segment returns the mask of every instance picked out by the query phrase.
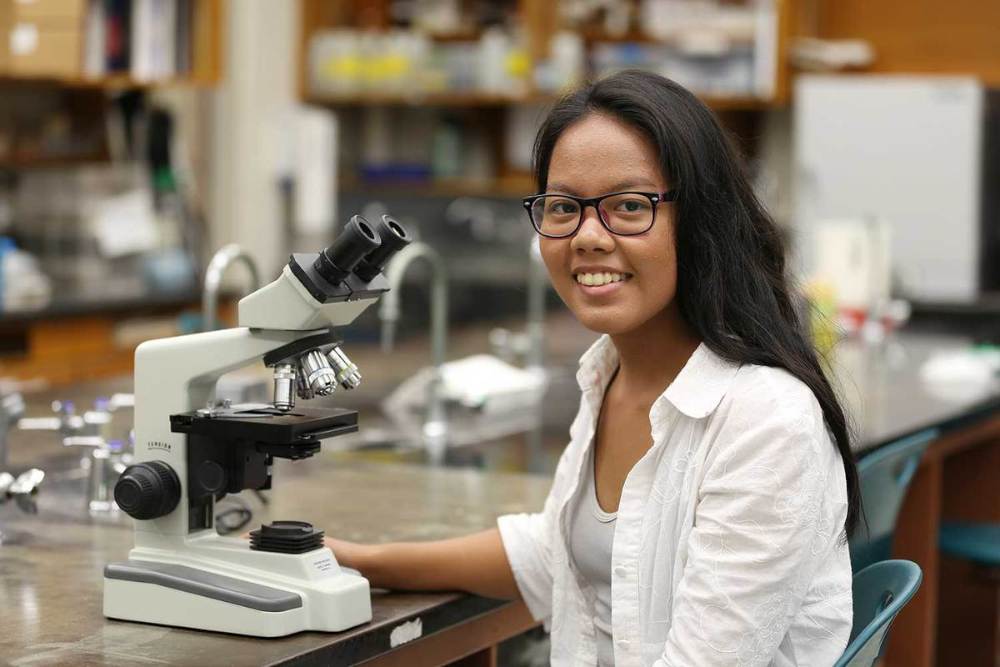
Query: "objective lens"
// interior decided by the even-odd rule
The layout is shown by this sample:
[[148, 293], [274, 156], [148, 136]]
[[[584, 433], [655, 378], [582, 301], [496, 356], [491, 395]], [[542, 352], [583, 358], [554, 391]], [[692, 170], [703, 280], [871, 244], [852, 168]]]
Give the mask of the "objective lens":
[[355, 274], [366, 282], [371, 281], [385, 266], [388, 262], [397, 252], [410, 243], [412, 239], [403, 226], [389, 215], [383, 215], [375, 229], [382, 242], [381, 245], [368, 253], [355, 269]]
[[299, 399], [306, 400], [314, 399], [315, 395], [312, 389], [307, 383], [303, 373], [297, 373], [297, 395]]
[[295, 404], [295, 391], [296, 373], [293, 364], [279, 364], [274, 367], [274, 373], [273, 377], [274, 383], [274, 407], [279, 410], [286, 411], [291, 410]]
[[335, 371], [321, 351], [317, 350], [312, 350], [299, 358], [300, 367], [304, 376], [304, 382], [315, 395], [324, 396], [331, 394], [335, 390], [337, 379]]
[[337, 285], [346, 278], [362, 259], [381, 244], [381, 237], [361, 215], [354, 215], [331, 245], [320, 253], [313, 266], [321, 276], [333, 285]]
[[331, 365], [336, 371], [336, 377], [338, 382], [346, 389], [355, 389], [360, 385], [362, 377], [356, 364], [354, 364], [340, 348], [335, 346], [329, 352], [327, 356]]

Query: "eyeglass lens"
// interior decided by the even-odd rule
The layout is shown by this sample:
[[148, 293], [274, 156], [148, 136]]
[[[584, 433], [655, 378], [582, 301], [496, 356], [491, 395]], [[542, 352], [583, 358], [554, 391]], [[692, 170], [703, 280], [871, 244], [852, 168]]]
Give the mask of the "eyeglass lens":
[[[653, 224], [654, 207], [647, 195], [636, 193], [621, 193], [602, 199], [598, 206], [601, 217], [605, 223], [613, 232], [626, 235], [643, 233]], [[582, 217], [581, 204], [572, 198], [556, 195], [548, 195], [534, 200], [531, 209], [531, 217], [536, 228], [545, 235], [559, 236], [572, 234], [580, 223]]]

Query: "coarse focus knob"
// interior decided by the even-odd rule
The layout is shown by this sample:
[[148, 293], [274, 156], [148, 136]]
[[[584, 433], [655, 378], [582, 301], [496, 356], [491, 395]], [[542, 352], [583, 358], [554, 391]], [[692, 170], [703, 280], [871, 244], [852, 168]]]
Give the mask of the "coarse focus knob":
[[162, 517], [173, 511], [179, 501], [181, 493], [179, 478], [169, 465], [161, 461], [149, 461], [130, 466], [122, 473], [114, 489], [114, 498], [120, 508], [135, 519], [147, 520]]

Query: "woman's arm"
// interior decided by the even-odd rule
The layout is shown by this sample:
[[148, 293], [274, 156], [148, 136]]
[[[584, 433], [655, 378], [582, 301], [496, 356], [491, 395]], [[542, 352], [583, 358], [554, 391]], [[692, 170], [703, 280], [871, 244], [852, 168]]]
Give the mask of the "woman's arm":
[[520, 595], [498, 531], [493, 529], [461, 537], [431, 542], [366, 545], [326, 538], [326, 546], [331, 548], [340, 564], [359, 570], [369, 581], [373, 587], [401, 590], [461, 590], [489, 597], [504, 599], [519, 599]]

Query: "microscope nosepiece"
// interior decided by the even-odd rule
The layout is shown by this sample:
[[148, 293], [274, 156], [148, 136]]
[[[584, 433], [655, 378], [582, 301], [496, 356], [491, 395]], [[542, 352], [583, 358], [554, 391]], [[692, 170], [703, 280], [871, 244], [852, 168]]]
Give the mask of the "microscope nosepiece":
[[352, 271], [365, 256], [379, 247], [382, 242], [379, 235], [368, 221], [360, 215], [354, 215], [331, 245], [321, 252], [313, 265], [317, 272], [332, 285], [339, 285]]
[[411, 242], [412, 238], [401, 224], [389, 215], [383, 215], [376, 226], [376, 230], [381, 240], [381, 245], [368, 253], [357, 265], [354, 271], [357, 276], [366, 282], [371, 281], [385, 266], [396, 253]]

